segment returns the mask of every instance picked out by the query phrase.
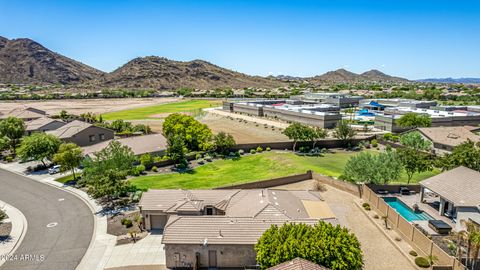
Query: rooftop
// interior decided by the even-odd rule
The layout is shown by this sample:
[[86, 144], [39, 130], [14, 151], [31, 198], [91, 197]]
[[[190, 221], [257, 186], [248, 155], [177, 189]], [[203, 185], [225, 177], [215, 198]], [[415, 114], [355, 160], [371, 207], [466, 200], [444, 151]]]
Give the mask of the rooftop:
[[32, 131], [37, 130], [46, 125], [55, 122], [59, 122], [63, 123], [64, 122], [56, 119], [53, 119], [48, 117], [42, 116], [42, 117], [26, 122], [26, 131]]
[[9, 117], [14, 117], [22, 119], [34, 119], [38, 118], [45, 117], [46, 113], [46, 112], [41, 110], [29, 107], [19, 107], [21, 108], [16, 108], [2, 115], [0, 115], [0, 119], [5, 119]]
[[277, 265], [269, 268], [266, 270], [328, 270], [328, 268], [322, 266], [309, 261], [298, 257], [294, 259]]
[[[153, 153], [162, 151], [167, 149], [167, 142], [164, 136], [160, 134], [151, 134], [149, 135], [139, 136], [135, 136], [126, 138], [114, 139], [119, 142], [123, 145], [127, 146], [132, 149], [133, 153], [136, 155], [141, 155], [147, 153]], [[112, 140], [109, 140], [89, 146], [83, 147], [83, 151], [85, 155], [93, 154], [107, 147]]]
[[442, 173], [427, 179], [420, 182], [421, 185], [430, 190], [454, 204], [455, 206], [476, 207], [480, 207], [480, 172], [461, 166]]
[[472, 132], [472, 131], [480, 129], [478, 127], [466, 126], [454, 126], [450, 127], [438, 127], [418, 128], [419, 131], [430, 140], [435, 143], [446, 145], [453, 147], [458, 145], [469, 140], [476, 142], [480, 142], [480, 136]]
[[62, 127], [58, 128], [57, 130], [47, 131], [47, 133], [54, 135], [62, 139], [70, 138], [93, 125], [82, 121], [75, 120], [69, 123], [68, 123]]

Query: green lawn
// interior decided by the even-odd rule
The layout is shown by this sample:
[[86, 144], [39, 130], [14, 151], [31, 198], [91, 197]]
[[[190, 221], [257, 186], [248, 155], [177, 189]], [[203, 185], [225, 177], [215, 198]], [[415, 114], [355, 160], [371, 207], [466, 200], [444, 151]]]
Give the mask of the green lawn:
[[57, 179], [55, 181], [59, 182], [64, 184], [69, 182], [72, 181], [73, 181], [73, 175], [69, 174], [71, 175], [67, 175]]
[[[339, 152], [331, 154], [327, 154], [322, 157], [303, 157], [287, 152], [263, 152], [265, 153], [241, 157], [239, 160], [218, 160], [197, 168], [190, 173], [182, 173], [163, 174], [133, 178], [131, 182], [139, 188], [144, 189], [152, 188], [157, 189], [175, 189], [179, 188], [188, 189], [205, 189], [223, 186], [250, 182], [286, 176], [294, 174], [305, 173], [308, 169], [326, 175], [336, 177], [340, 176], [347, 161], [352, 156], [358, 154], [358, 152]], [[412, 182], [416, 182], [432, 175], [432, 172], [415, 175]], [[406, 181], [406, 176], [402, 175], [401, 182]], [[436, 170], [433, 174], [439, 173]]]
[[114, 120], [118, 119], [127, 120], [137, 120], [153, 118], [159, 118], [152, 115], [161, 114], [176, 113], [185, 112], [193, 112], [200, 109], [219, 106], [221, 105], [221, 101], [217, 100], [188, 100], [185, 101], [170, 103], [156, 105], [125, 110], [107, 113], [102, 115], [104, 120]]

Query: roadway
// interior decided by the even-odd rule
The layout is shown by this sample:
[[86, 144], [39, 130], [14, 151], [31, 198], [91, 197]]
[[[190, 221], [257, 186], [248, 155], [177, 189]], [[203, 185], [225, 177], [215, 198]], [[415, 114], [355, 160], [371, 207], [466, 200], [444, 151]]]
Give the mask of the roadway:
[[84, 201], [70, 193], [11, 172], [0, 169], [0, 199], [20, 210], [27, 219], [27, 230], [24, 238], [20, 245], [15, 251], [16, 259], [7, 261], [1, 266], [0, 270], [74, 270], [80, 262], [89, 246], [94, 230], [94, 218], [90, 209]]

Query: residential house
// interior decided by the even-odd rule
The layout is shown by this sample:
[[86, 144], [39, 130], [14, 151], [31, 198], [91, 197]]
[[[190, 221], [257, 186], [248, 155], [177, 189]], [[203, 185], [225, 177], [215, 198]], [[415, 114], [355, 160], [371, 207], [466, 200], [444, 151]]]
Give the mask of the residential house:
[[438, 208], [439, 214], [452, 219], [456, 224], [457, 230], [461, 230], [462, 220], [466, 221], [470, 220], [480, 224], [480, 172], [461, 166], [442, 173], [427, 179], [420, 182], [421, 187], [420, 200], [423, 202], [426, 195], [432, 193], [438, 196]]
[[48, 131], [55, 130], [65, 125], [66, 125], [66, 123], [60, 120], [54, 119], [47, 117], [42, 117], [26, 122], [26, 129], [25, 131], [26, 135], [30, 135], [35, 132], [44, 132]]
[[327, 268], [309, 261], [298, 257], [294, 259], [277, 265], [269, 268], [266, 269], [268, 270], [330, 270]]
[[47, 131], [48, 134], [54, 135], [66, 142], [72, 142], [80, 146], [86, 146], [113, 139], [114, 137], [114, 131], [106, 128], [96, 126], [82, 121], [75, 120], [55, 130]]
[[240, 268], [256, 264], [254, 246], [263, 233], [272, 225], [282, 225], [286, 223], [304, 223], [314, 225], [320, 220], [335, 224], [339, 223], [328, 206], [322, 199], [318, 191], [292, 191], [268, 189], [222, 189], [220, 190], [150, 190], [144, 193], [139, 204], [144, 221], [146, 229], [163, 231], [163, 238], [162, 242], [165, 246], [167, 268], [191, 267], [230, 268]]
[[0, 120], [5, 119], [9, 117], [15, 117], [23, 120], [24, 121], [29, 121], [41, 118], [46, 116], [46, 112], [45, 111], [29, 107], [24, 107], [26, 108], [21, 107], [23, 108], [16, 108], [7, 113], [0, 115]]
[[83, 153], [86, 155], [90, 155], [98, 152], [108, 146], [111, 141], [115, 140], [119, 142], [123, 145], [128, 146], [133, 152], [137, 156], [148, 153], [150, 154], [159, 155], [163, 154], [167, 148], [167, 140], [163, 135], [159, 134], [149, 134], [151, 135], [136, 136], [118, 139], [108, 140], [89, 146], [83, 147]]
[[480, 136], [474, 133], [480, 129], [479, 127], [467, 126], [461, 126], [455, 127], [436, 127], [420, 128], [416, 129], [428, 140], [431, 141], [434, 148], [441, 151], [452, 151], [454, 147], [465, 142], [469, 140], [475, 142], [480, 142]]

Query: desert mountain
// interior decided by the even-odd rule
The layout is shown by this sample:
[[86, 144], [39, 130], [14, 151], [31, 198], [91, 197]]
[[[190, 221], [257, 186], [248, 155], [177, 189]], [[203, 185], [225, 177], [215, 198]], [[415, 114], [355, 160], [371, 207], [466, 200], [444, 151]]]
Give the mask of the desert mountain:
[[72, 84], [81, 83], [95, 79], [101, 76], [103, 72], [81, 63], [56, 53], [49, 50], [38, 43], [29, 39], [14, 39], [10, 40], [0, 36], [0, 82], [5, 83], [53, 83]]
[[328, 72], [324, 74], [309, 78], [309, 81], [316, 83], [332, 82], [337, 83], [350, 82], [348, 83], [359, 82], [408, 82], [407, 79], [387, 75], [377, 70], [371, 70], [360, 74], [354, 73], [344, 69], [339, 69], [337, 70]]
[[209, 89], [221, 87], [243, 88], [244, 87], [263, 87], [268, 88], [283, 85], [280, 81], [263, 77], [256, 76], [252, 76], [222, 68], [205, 61], [199, 60], [195, 60], [187, 62], [174, 61], [161, 57], [153, 56], [134, 58], [126, 64], [101, 78], [99, 84], [110, 87], [141, 88], [168, 89], [175, 89], [183, 87], [202, 89]]

